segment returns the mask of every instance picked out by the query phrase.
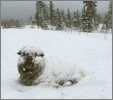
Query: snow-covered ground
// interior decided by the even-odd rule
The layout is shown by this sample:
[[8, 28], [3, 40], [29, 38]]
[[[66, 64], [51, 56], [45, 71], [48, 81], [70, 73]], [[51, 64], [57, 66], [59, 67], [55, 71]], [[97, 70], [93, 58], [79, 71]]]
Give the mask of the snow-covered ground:
[[[101, 33], [81, 33], [76, 31], [68, 32], [55, 31], [36, 29], [32, 29], [25, 27], [27, 28], [21, 29], [13, 29], [15, 28], [7, 29], [1, 29], [1, 68], [2, 82], [1, 87], [2, 91], [2, 99], [40, 99], [40, 98], [47, 99], [53, 98], [56, 99], [73, 99], [82, 99], [91, 98], [95, 99], [106, 98], [112, 98], [112, 34], [110, 33], [105, 34]], [[24, 86], [18, 83], [18, 79], [19, 75], [17, 69], [17, 62], [18, 58], [17, 51], [24, 46], [33, 46], [37, 48], [41, 48], [44, 52], [45, 53], [46, 65], [45, 73], [46, 78], [44, 78], [45, 82], [47, 79], [52, 81], [48, 84], [44, 83], [38, 85], [27, 87], [29, 86]], [[51, 85], [55, 84], [51, 82], [58, 78], [62, 78], [60, 77], [66, 78], [71, 77], [75, 77], [80, 78], [80, 79], [79, 83], [72, 86], [67, 86], [59, 88], [56, 88]]]

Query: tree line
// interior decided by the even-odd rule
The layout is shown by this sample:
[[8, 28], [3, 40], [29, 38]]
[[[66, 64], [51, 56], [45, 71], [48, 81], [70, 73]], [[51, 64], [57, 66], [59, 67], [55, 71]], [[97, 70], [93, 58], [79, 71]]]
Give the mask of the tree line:
[[10, 28], [21, 27], [22, 26], [19, 20], [11, 19], [7, 19], [9, 20], [1, 20], [0, 22], [0, 26], [2, 26], [4, 28]]
[[56, 30], [63, 30], [64, 28], [68, 28], [70, 29], [75, 28], [73, 29], [78, 29], [84, 32], [89, 32], [93, 31], [97, 29], [100, 23], [104, 24], [102, 28], [106, 30], [110, 29], [112, 26], [112, 5], [111, 1], [112, 2], [111, 0], [109, 6], [108, 11], [108, 13], [107, 11], [104, 17], [97, 13], [97, 8], [96, 10], [97, 5], [97, 1], [85, 0], [83, 2], [83, 7], [81, 13], [77, 8], [77, 10], [72, 12], [68, 7], [66, 12], [62, 9], [56, 8], [52, 0], [49, 1], [49, 5], [48, 5], [43, 1], [40, 0], [36, 2], [36, 9], [35, 20], [32, 21], [32, 24], [37, 24], [37, 26], [42, 28], [44, 29], [48, 29], [50, 25], [52, 29], [53, 26]]

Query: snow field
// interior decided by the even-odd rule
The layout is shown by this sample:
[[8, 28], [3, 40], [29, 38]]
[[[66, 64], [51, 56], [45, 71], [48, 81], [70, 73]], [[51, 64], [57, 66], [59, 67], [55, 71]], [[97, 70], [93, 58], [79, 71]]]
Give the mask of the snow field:
[[[37, 99], [44, 98], [48, 99], [53, 98], [57, 99], [70, 98], [78, 99], [81, 98], [81, 99], [88, 98], [112, 98], [112, 34], [110, 33], [106, 34], [100, 33], [86, 33], [74, 31], [70, 32], [58, 31], [54, 31], [38, 29], [24, 28], [26, 29], [15, 29], [11, 28], [13, 29], [2, 29], [1, 32], [1, 44], [2, 48], [1, 51], [1, 55], [2, 61], [1, 62], [2, 90], [2, 98], [7, 99], [11, 99], [16, 98], [21, 99], [26, 99], [30, 98]], [[34, 86], [28, 87], [20, 85], [17, 80], [18, 79], [17, 64], [18, 57], [17, 52], [19, 49], [23, 47], [24, 46], [33, 46], [37, 48], [41, 48], [44, 52], [45, 54], [46, 64], [46, 68], [44, 73], [43, 80], [47, 82]], [[51, 86], [54, 85], [54, 80], [61, 78], [70, 78], [75, 77], [79, 79], [80, 79], [79, 83], [75, 85], [68, 87], [55, 88]], [[50, 84], [48, 84], [48, 81], [50, 81]]]

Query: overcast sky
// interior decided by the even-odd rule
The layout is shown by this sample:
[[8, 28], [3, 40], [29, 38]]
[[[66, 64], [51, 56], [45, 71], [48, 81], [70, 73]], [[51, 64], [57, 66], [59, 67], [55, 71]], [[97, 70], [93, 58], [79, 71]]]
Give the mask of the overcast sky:
[[[8, 19], [6, 18], [12, 19], [10, 18], [21, 19], [27, 19], [31, 17], [29, 16], [33, 16], [35, 13], [35, 8], [36, 2], [34, 1], [2, 1], [1, 6], [1, 12], [2, 10], [1, 15], [2, 19]], [[70, 10], [72, 11], [77, 9], [81, 10], [82, 6], [83, 6], [83, 2], [81, 1], [54, 1], [54, 5], [59, 8], [66, 10], [68, 8], [72, 9]], [[109, 2], [107, 1], [98, 1], [97, 11], [101, 13], [105, 13], [108, 9]]]

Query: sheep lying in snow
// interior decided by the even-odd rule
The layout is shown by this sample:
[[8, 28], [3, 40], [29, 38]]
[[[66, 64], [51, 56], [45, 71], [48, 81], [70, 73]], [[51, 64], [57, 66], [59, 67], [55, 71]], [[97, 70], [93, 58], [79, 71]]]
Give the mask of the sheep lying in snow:
[[18, 62], [18, 71], [20, 75], [20, 81], [25, 85], [33, 85], [36, 79], [38, 79], [43, 72], [45, 67], [44, 53], [42, 52], [43, 51], [32, 47], [26, 48], [28, 47], [23, 47], [25, 48], [20, 49], [17, 54], [20, 56]]
[[[81, 78], [85, 77], [85, 76], [84, 72], [78, 69], [76, 69], [76, 66], [71, 66], [69, 63], [69, 70], [67, 67], [65, 70], [63, 66], [66, 66], [64, 65], [57, 65], [62, 67], [61, 69], [63, 68], [63, 69], [64, 70], [60, 70], [60, 74], [58, 69], [54, 70], [54, 73], [52, 73], [52, 69], [50, 68], [54, 68], [56, 65], [55, 64], [50, 67], [52, 63], [52, 59], [50, 59], [50, 63], [48, 62], [46, 62], [46, 70], [44, 70], [45, 68], [45, 56], [43, 52], [42, 51], [42, 50], [31, 47], [25, 47], [21, 49], [20, 49], [17, 54], [19, 55], [18, 66], [18, 71], [20, 75], [20, 82], [24, 84], [25, 85], [34, 85], [36, 83], [42, 83], [50, 85], [55, 87], [70, 86], [76, 84], [80, 81]], [[75, 69], [71, 70], [71, 68], [72, 67]], [[58, 74], [57, 72], [58, 70]]]

